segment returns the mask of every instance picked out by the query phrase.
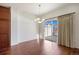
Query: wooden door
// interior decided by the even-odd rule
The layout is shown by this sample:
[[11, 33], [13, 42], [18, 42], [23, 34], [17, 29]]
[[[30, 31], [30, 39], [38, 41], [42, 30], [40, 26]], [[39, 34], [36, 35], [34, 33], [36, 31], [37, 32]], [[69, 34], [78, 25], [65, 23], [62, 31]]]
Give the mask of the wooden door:
[[4, 51], [3, 50], [10, 47], [10, 8], [8, 8], [0, 6], [0, 51]]

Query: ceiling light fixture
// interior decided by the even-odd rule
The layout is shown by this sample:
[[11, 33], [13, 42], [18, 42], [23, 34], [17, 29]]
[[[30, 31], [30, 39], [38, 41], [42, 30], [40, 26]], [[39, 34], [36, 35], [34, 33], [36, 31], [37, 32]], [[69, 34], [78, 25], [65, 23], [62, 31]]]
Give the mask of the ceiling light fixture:
[[[42, 19], [39, 17], [34, 20], [34, 21], [38, 23], [42, 23], [45, 19]], [[38, 5], [39, 9], [39, 15], [40, 13], [40, 9], [41, 5], [40, 4]]]

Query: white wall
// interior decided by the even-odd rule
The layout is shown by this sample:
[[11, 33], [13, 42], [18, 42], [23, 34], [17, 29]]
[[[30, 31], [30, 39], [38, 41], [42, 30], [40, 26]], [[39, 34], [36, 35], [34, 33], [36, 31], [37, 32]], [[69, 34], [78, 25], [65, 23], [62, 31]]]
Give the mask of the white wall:
[[18, 36], [17, 38], [18, 31], [17, 33], [18, 29], [17, 26], [18, 28], [17, 24], [18, 26], [18, 22], [17, 15], [18, 17], [17, 12], [15, 9], [11, 8], [11, 45], [13, 45], [17, 44], [18, 40]]
[[[65, 6], [50, 12], [51, 13], [44, 14], [46, 15], [40, 16], [43, 18], [47, 18], [45, 19], [51, 18], [65, 14], [73, 12], [77, 12], [73, 15], [75, 15], [74, 20], [73, 33], [74, 31], [73, 39], [74, 37], [74, 46], [75, 48], [79, 48], [79, 4], [69, 4]], [[44, 32], [43, 27], [44, 26], [41, 26], [42, 32], [43, 33]]]
[[[35, 37], [37, 33], [36, 30], [37, 32], [36, 27], [36, 23], [34, 21], [35, 17], [34, 19], [34, 16], [27, 14], [29, 15], [25, 14], [20, 14], [18, 22], [19, 23], [18, 26], [18, 35], [19, 39], [18, 37], [18, 42], [22, 42], [31, 40], [36, 39]], [[32, 16], [32, 17], [31, 18], [31, 16]]]
[[11, 45], [14, 45], [22, 42], [31, 40], [36, 39], [37, 30], [36, 25], [36, 23], [32, 20], [34, 20], [36, 16], [28, 14], [29, 13], [24, 13], [18, 10], [14, 7], [11, 7]]

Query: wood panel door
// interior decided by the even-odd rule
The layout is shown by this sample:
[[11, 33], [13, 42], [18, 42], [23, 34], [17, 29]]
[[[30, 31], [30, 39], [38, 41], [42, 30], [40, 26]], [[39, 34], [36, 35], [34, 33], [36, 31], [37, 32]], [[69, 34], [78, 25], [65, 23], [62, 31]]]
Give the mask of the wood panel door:
[[10, 47], [10, 8], [8, 8], [0, 6], [0, 51], [6, 50], [5, 49]]

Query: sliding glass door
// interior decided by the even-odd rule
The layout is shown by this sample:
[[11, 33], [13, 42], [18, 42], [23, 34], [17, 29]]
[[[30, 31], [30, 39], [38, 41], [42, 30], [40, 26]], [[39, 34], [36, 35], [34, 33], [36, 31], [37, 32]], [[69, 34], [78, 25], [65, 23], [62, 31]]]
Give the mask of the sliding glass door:
[[45, 24], [44, 29], [44, 35], [45, 39], [51, 41], [56, 42], [57, 41], [58, 33], [58, 22], [56, 18], [52, 18], [54, 19], [49, 19], [45, 21], [44, 26]]

